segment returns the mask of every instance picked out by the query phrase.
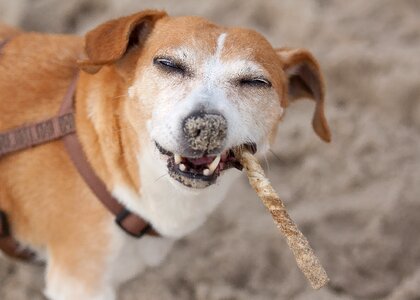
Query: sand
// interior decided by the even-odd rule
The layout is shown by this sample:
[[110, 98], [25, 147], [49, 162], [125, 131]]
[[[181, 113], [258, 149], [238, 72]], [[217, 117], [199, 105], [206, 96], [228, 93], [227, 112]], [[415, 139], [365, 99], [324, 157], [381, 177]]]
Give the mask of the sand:
[[[333, 135], [333, 143], [325, 144], [318, 140], [310, 126], [312, 102], [302, 101], [291, 106], [280, 128], [277, 141], [264, 166], [274, 186], [286, 204], [291, 215], [310, 242], [332, 280], [329, 286], [319, 291], [313, 291], [299, 270], [284, 240], [278, 233], [268, 213], [252, 191], [245, 176], [233, 188], [228, 198], [201, 229], [178, 242], [163, 266], [152, 269], [126, 284], [120, 290], [119, 299], [256, 299], [293, 299], [302, 300], [323, 299], [384, 299], [391, 300], [420, 299], [420, 132], [420, 2], [416, 0], [356, 0], [350, 1], [328, 0], [243, 0], [181, 1], [79, 0], [70, 1], [48, 0], [0, 0], [0, 19], [33, 30], [82, 33], [101, 21], [148, 7], [166, 8], [170, 13], [177, 15], [196, 14], [223, 24], [251, 27], [265, 34], [273, 44], [280, 46], [302, 46], [311, 49], [320, 62], [327, 79], [327, 115]], [[43, 277], [41, 268], [19, 265], [0, 259], [0, 300], [42, 300]]]

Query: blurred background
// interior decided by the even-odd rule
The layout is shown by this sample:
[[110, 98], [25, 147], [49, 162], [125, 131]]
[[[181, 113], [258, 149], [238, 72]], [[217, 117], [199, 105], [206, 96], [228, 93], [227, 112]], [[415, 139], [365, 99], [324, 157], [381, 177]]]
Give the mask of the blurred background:
[[[285, 242], [277, 231], [270, 217], [244, 178], [235, 185], [228, 198], [201, 229], [178, 243], [162, 266], [152, 269], [123, 286], [118, 299], [221, 299], [296, 299], [300, 300], [319, 299], [420, 299], [420, 34], [420, 0], [356, 0], [350, 1], [328, 0], [216, 0], [209, 1], [131, 0], [0, 0], [0, 21], [31, 30], [47, 32], [81, 34], [103, 21], [146, 8], [163, 8], [173, 15], [201, 15], [224, 25], [250, 27], [264, 34], [276, 46], [307, 47], [319, 59], [327, 81], [327, 114], [333, 134], [333, 143], [325, 144], [317, 139], [310, 126], [313, 107], [310, 101], [302, 101], [291, 106], [280, 128], [277, 141], [265, 164], [266, 170], [293, 217], [313, 245], [331, 278], [331, 285], [319, 291], [312, 291], [297, 267]], [[0, 300], [42, 300], [43, 277], [41, 268], [18, 265], [0, 258]]]

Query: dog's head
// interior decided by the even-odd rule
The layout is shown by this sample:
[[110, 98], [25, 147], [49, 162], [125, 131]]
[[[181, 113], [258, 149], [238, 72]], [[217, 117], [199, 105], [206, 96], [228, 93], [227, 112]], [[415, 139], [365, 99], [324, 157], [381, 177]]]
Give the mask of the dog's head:
[[324, 84], [318, 63], [307, 50], [286, 48], [274, 49], [264, 37], [254, 31], [246, 29], [219, 27], [199, 17], [168, 17], [165, 13], [157, 11], [145, 11], [133, 15], [108, 22], [89, 32], [86, 37], [86, 49], [87, 59], [80, 63], [82, 69], [93, 74], [106, 65], [117, 68], [127, 82], [127, 116], [143, 145], [147, 139], [158, 150], [160, 163], [165, 164], [171, 177], [186, 186], [194, 188], [204, 188], [212, 184], [226, 169], [239, 166], [232, 153], [232, 148], [240, 146], [263, 152], [267, 150], [275, 137], [277, 126], [289, 102], [302, 98], [315, 100], [315, 111], [313, 119], [313, 129], [325, 141], [330, 141], [330, 132], [324, 114]]

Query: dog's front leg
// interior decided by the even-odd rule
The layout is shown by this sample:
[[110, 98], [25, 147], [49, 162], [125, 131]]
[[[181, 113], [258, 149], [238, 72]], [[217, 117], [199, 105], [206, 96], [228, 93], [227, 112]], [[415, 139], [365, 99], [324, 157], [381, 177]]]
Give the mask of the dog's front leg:
[[73, 232], [59, 241], [53, 244], [48, 246], [48, 257], [46, 275], [46, 285], [45, 294], [49, 300], [74, 300], [78, 299], [89, 300], [112, 300], [116, 299], [115, 292], [115, 288], [111, 280], [109, 262], [109, 250], [111, 246], [104, 238], [103, 232], [97, 230], [96, 235], [90, 234], [93, 231], [79, 232], [77, 235]]
[[[105, 274], [100, 274], [97, 278], [93, 279], [89, 269], [91, 268], [86, 265], [77, 270], [75, 269], [70, 270], [62, 265], [59, 261], [52, 259], [48, 264], [46, 278], [46, 283], [45, 296], [51, 300], [73, 300], [77, 299], [90, 300], [112, 300], [116, 299], [114, 287], [110, 284], [107, 284]], [[87, 262], [89, 265], [91, 262]]]
[[114, 287], [110, 284], [107, 285], [105, 276], [101, 275], [92, 283], [89, 273], [89, 268], [84, 268], [78, 272], [73, 272], [60, 266], [58, 262], [51, 261], [48, 266], [47, 270], [45, 296], [51, 300], [73, 300], [77, 299], [92, 300], [114, 300], [116, 299]]

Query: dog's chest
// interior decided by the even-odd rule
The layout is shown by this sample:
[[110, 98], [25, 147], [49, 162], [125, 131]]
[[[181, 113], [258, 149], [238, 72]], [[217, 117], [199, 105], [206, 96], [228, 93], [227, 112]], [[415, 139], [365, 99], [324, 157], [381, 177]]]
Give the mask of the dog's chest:
[[199, 193], [186, 192], [181, 188], [175, 186], [168, 180], [168, 176], [161, 176], [167, 172], [166, 166], [156, 163], [156, 158], [148, 152], [140, 161], [141, 168], [140, 173], [142, 180], [142, 195], [124, 185], [117, 185], [112, 193], [131, 210], [140, 215], [153, 225], [163, 237], [155, 237], [145, 236], [140, 239], [131, 238], [113, 224], [111, 229], [113, 242], [109, 259], [111, 281], [116, 284], [126, 281], [142, 271], [147, 267], [156, 266], [160, 264], [169, 252], [176, 238], [183, 237], [200, 226], [225, 196], [227, 191], [237, 176], [234, 170], [230, 170], [225, 174], [222, 182]]

